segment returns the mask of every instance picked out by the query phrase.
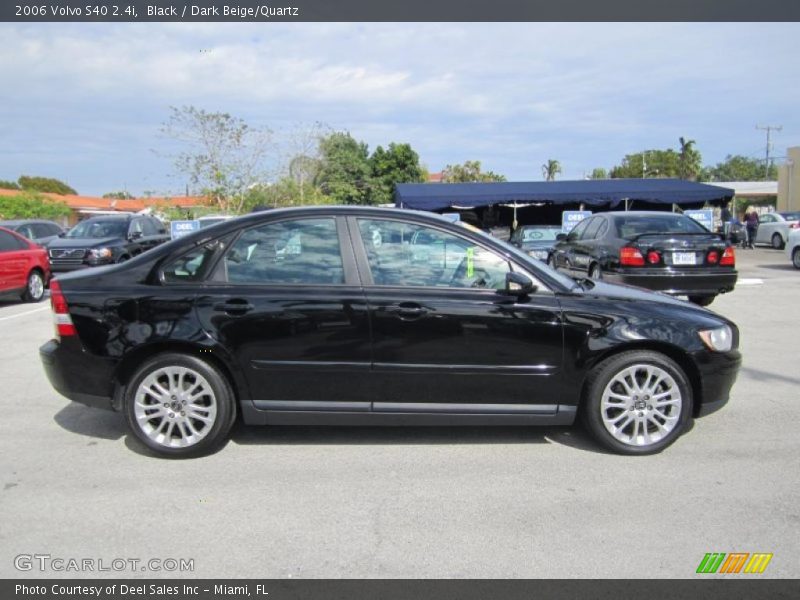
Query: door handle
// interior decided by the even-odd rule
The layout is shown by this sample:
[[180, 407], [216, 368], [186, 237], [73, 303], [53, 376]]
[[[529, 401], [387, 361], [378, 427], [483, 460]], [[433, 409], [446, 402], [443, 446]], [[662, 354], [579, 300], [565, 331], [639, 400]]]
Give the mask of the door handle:
[[428, 310], [424, 307], [415, 303], [401, 303], [397, 305], [389, 305], [384, 308], [385, 313], [397, 314], [400, 318], [417, 318], [427, 314]]
[[215, 311], [228, 313], [229, 314], [244, 314], [254, 309], [255, 307], [247, 301], [243, 299], [236, 299], [216, 304], [213, 307]]

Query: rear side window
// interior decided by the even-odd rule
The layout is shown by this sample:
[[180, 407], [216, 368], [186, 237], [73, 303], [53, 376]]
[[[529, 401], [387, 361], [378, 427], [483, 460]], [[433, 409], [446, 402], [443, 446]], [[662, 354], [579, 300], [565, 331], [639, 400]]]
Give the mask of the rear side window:
[[226, 242], [222, 240], [216, 240], [200, 246], [196, 247], [164, 266], [161, 271], [161, 278], [164, 283], [190, 283], [203, 281], [214, 263], [214, 256], [225, 248]]
[[158, 231], [150, 218], [146, 218], [141, 221], [142, 227], [143, 235], [148, 236], [157, 235]]
[[2, 231], [0, 231], [0, 252], [9, 251], [14, 251], [22, 249], [24, 247], [21, 241], [12, 235]]
[[595, 239], [604, 221], [601, 217], [594, 217], [591, 221], [587, 226], [582, 235], [581, 238], [587, 240]]
[[225, 255], [222, 266], [225, 272], [223, 278], [232, 284], [267, 285], [300, 284], [344, 284], [344, 270], [335, 218], [310, 218], [271, 223], [250, 229], [244, 232]]

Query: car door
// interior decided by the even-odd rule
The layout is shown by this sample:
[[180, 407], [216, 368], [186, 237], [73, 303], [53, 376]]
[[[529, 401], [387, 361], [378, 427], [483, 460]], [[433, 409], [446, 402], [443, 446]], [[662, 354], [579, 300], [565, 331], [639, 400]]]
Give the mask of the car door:
[[588, 225], [591, 219], [584, 219], [575, 226], [567, 235], [566, 239], [557, 243], [554, 252], [554, 264], [559, 268], [568, 271], [570, 275], [578, 274], [575, 261], [576, 245], [580, 242], [580, 237]]
[[777, 223], [778, 219], [773, 215], [768, 213], [760, 216], [758, 229], [757, 229], [756, 234], [755, 243], [762, 243], [767, 244], [771, 242], [772, 235], [777, 229]]
[[245, 229], [231, 245], [196, 299], [197, 311], [204, 330], [230, 353], [246, 379], [255, 407], [261, 409], [368, 410], [372, 395], [369, 383], [371, 357], [369, 325], [366, 303], [348, 241], [343, 231], [345, 225], [332, 216], [315, 216], [271, 221]]
[[372, 410], [390, 412], [511, 412], [552, 413], [559, 401], [562, 363], [562, 329], [558, 299], [544, 287], [521, 301], [500, 292], [508, 272], [519, 269], [507, 257], [466, 236], [432, 226], [388, 218], [349, 217], [350, 231], [366, 293], [373, 338], [373, 370], [376, 393]]
[[605, 222], [604, 217], [596, 216], [585, 220], [586, 225], [579, 233], [578, 238], [573, 243], [571, 256], [570, 254], [572, 272], [578, 275], [584, 276], [588, 274], [590, 265], [599, 261], [597, 237]]
[[6, 291], [24, 287], [26, 282], [29, 257], [28, 247], [24, 242], [13, 235], [4, 231], [0, 231], [0, 290]]

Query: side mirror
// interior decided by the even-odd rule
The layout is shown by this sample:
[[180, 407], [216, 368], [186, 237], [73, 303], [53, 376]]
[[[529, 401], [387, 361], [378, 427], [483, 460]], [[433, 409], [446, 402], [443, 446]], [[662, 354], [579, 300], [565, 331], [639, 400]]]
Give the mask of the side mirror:
[[521, 273], [514, 272], [506, 273], [504, 293], [511, 296], [522, 297], [529, 295], [535, 292], [537, 288], [529, 278]]
[[141, 231], [133, 231], [128, 236], [131, 241], [140, 239], [143, 235]]
[[65, 237], [67, 232], [65, 231], [61, 231], [58, 235], [57, 237], [61, 238]]
[[559, 241], [566, 241], [567, 239], [567, 234], [563, 233], [558, 233], [556, 236], [556, 240]]

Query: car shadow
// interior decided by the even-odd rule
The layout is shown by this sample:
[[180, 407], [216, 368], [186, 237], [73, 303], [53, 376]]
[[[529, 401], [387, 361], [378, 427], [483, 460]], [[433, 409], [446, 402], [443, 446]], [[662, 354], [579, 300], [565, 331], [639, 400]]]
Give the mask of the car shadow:
[[780, 271], [791, 272], [798, 271], [791, 263], [786, 263], [784, 264], [762, 264], [758, 265], [758, 268], [763, 269], [767, 269]]
[[800, 384], [800, 378], [796, 377], [791, 377], [780, 374], [744, 366], [740, 370], [742, 374], [746, 375], [755, 380], [760, 382], [773, 381], [778, 381], [791, 384], [798, 385]]
[[[237, 420], [229, 440], [213, 453], [220, 451], [229, 443], [240, 445], [429, 445], [500, 444], [556, 444], [599, 454], [611, 454], [593, 441], [584, 429], [578, 426], [539, 427], [529, 426], [461, 426], [455, 427], [387, 426], [247, 426]], [[118, 413], [71, 403], [58, 411], [54, 416], [54, 421], [66, 431], [91, 438], [114, 441], [124, 438], [125, 446], [135, 453], [146, 456], [157, 456], [129, 432], [124, 416]]]

